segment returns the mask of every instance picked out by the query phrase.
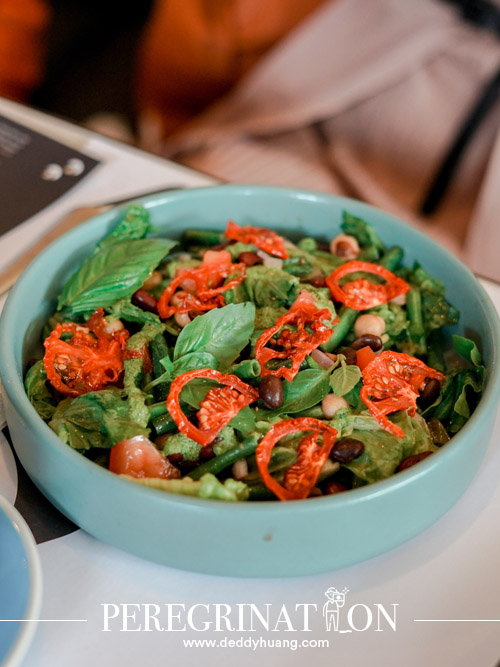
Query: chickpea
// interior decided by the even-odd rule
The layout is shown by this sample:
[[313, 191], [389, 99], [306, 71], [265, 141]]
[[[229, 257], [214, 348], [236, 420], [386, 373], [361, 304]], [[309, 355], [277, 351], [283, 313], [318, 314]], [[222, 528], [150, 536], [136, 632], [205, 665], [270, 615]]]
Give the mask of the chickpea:
[[347, 401], [342, 397], [340, 397], [334, 394], [329, 394], [323, 398], [321, 405], [324, 417], [328, 419], [332, 419], [339, 410], [344, 408], [349, 407]]
[[162, 275], [160, 271], [155, 270], [147, 280], [143, 283], [142, 288], [149, 291], [161, 283], [162, 279]]
[[124, 326], [121, 320], [119, 319], [112, 320], [110, 321], [106, 319], [106, 323], [105, 328], [106, 333], [113, 334], [123, 330]]
[[334, 255], [341, 257], [344, 259], [349, 260], [355, 259], [359, 254], [360, 250], [358, 242], [356, 238], [352, 236], [344, 234], [339, 234], [330, 242], [330, 252]]
[[404, 306], [406, 305], [407, 297], [406, 293], [403, 293], [392, 299], [391, 298], [391, 303], [393, 303], [400, 306]]
[[179, 327], [183, 328], [188, 325], [191, 321], [191, 319], [188, 313], [175, 313], [174, 318]]
[[354, 332], [357, 339], [365, 335], [370, 334], [374, 336], [381, 336], [385, 329], [385, 322], [383, 318], [377, 315], [365, 314], [358, 317], [354, 325]]

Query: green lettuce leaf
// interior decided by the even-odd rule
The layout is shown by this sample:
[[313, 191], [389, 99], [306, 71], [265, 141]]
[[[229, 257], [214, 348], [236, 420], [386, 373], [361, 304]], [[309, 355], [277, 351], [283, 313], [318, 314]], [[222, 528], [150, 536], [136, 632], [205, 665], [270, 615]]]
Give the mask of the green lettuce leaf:
[[245, 279], [242, 284], [244, 287], [249, 300], [254, 303], [256, 307], [273, 306], [279, 306], [290, 307], [297, 296], [300, 286], [299, 279], [278, 268], [259, 265], [247, 268], [247, 274]]
[[115, 389], [106, 389], [95, 392], [91, 392], [75, 398], [67, 398], [60, 402], [55, 411], [49, 425], [62, 440], [73, 448], [82, 451], [96, 447], [101, 448], [112, 448], [116, 442], [138, 435], [149, 436], [149, 429], [141, 427], [130, 418], [130, 407], [128, 401], [122, 399], [122, 391]]
[[[362, 219], [344, 211], [341, 226], [344, 233], [355, 237], [363, 250], [369, 249], [373, 250], [370, 254], [372, 259], [376, 259], [382, 255], [385, 249], [384, 245], [372, 226]], [[367, 260], [367, 257], [362, 258]]]
[[49, 387], [43, 359], [36, 362], [28, 371], [25, 378], [24, 384], [27, 395], [31, 403], [40, 416], [47, 422], [51, 419], [56, 408], [56, 401]]
[[133, 204], [128, 207], [123, 218], [110, 234], [105, 237], [96, 247], [94, 254], [119, 242], [124, 241], [141, 239], [146, 237], [151, 230], [150, 218], [149, 213], [142, 205]]
[[248, 500], [249, 492], [247, 485], [242, 482], [230, 478], [221, 483], [215, 476], [210, 473], [206, 473], [197, 482], [188, 477], [182, 479], [136, 478], [130, 476], [122, 475], [122, 477], [140, 485], [172, 493], [198, 497], [206, 499], [234, 502]]
[[424, 420], [411, 419], [406, 412], [401, 412], [391, 417], [392, 421], [401, 427], [405, 434], [403, 438], [396, 437], [384, 430], [361, 430], [354, 428], [349, 436], [364, 442], [365, 450], [361, 456], [345, 466], [354, 473], [356, 477], [366, 483], [372, 483], [392, 476], [400, 463], [406, 457], [426, 451], [437, 451], [437, 447], [433, 443]]
[[336, 368], [331, 375], [329, 380], [330, 386], [334, 394], [341, 397], [344, 396], [353, 390], [361, 379], [362, 375], [360, 368], [355, 365], [346, 365], [344, 354], [337, 357], [340, 361], [340, 367]]

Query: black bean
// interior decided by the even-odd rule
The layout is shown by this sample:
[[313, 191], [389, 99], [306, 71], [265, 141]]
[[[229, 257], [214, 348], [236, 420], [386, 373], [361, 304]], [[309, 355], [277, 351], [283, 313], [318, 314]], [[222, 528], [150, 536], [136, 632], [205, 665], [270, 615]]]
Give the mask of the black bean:
[[351, 347], [347, 347], [349, 348], [344, 348], [339, 351], [338, 353], [344, 355], [345, 357], [345, 361], [347, 365], [356, 365], [357, 359], [356, 355], [356, 351]]
[[439, 381], [434, 378], [430, 378], [426, 380], [424, 387], [420, 392], [419, 405], [422, 407], [426, 407], [431, 405], [438, 397], [440, 393], [441, 387]]
[[259, 387], [259, 396], [267, 409], [277, 409], [282, 405], [284, 398], [284, 394], [283, 385], [281, 379], [273, 375], [269, 375], [262, 378]]
[[364, 451], [364, 443], [354, 438], [344, 438], [344, 439], [337, 441], [331, 451], [330, 456], [332, 460], [342, 464], [347, 464], [358, 458]]
[[413, 466], [417, 463], [434, 453], [431, 451], [425, 451], [418, 454], [407, 457], [401, 460], [401, 461], [397, 469], [398, 473], [399, 472]]
[[383, 343], [380, 337], [373, 334], [365, 334], [354, 341], [351, 346], [354, 350], [358, 350], [364, 347], [368, 346], [375, 352], [381, 350], [383, 346]]

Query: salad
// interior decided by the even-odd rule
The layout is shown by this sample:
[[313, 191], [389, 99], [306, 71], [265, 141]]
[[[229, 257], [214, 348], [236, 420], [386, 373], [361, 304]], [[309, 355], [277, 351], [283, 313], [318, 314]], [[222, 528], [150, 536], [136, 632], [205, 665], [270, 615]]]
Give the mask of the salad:
[[280, 499], [286, 501], [340, 493], [387, 478], [432, 455], [463, 427], [480, 399], [485, 372], [476, 343], [459, 335], [446, 339], [443, 328], [457, 323], [460, 314], [446, 299], [444, 285], [427, 273], [420, 263], [405, 267], [402, 248], [386, 246], [369, 223], [344, 211], [341, 232], [331, 239], [302, 238], [293, 242], [268, 229], [228, 221], [225, 232], [187, 229], [180, 240], [157, 237], [145, 209], [135, 204], [64, 285], [55, 312], [43, 328], [43, 356], [31, 362], [25, 376], [25, 388], [32, 405], [62, 441], [96, 463], [131, 481], [169, 492], [228, 501]]

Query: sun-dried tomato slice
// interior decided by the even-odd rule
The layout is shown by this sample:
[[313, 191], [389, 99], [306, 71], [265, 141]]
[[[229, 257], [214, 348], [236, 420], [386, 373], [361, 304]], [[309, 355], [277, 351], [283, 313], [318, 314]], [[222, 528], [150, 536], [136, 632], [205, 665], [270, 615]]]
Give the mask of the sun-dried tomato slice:
[[[258, 397], [258, 391], [245, 383], [236, 376], [223, 374], [213, 369], [201, 369], [190, 371], [178, 376], [172, 383], [167, 400], [167, 409], [182, 433], [203, 446], [210, 444], [222, 429], [240, 410], [254, 402]], [[211, 388], [201, 402], [197, 413], [198, 427], [189, 420], [181, 409], [179, 401], [181, 391], [192, 379], [204, 379], [215, 381], [224, 386]]]
[[[326, 342], [332, 334], [332, 328], [323, 320], [331, 320], [332, 314], [327, 308], [319, 310], [312, 304], [302, 302], [293, 306], [289, 312], [279, 318], [274, 326], [264, 331], [256, 342], [255, 357], [261, 366], [261, 378], [271, 374], [291, 381], [299, 371], [301, 364], [305, 357], [320, 345]], [[267, 369], [266, 364], [273, 359], [291, 360], [291, 367], [283, 366], [276, 369]], [[295, 325], [296, 331], [284, 329], [277, 340], [273, 338], [285, 325]], [[266, 347], [272, 338], [274, 342], [275, 348]]]
[[[334, 298], [338, 301], [355, 310], [365, 310], [388, 302], [394, 298], [409, 291], [410, 285], [387, 269], [377, 264], [355, 260], [344, 263], [336, 269], [326, 278], [326, 282]], [[375, 284], [364, 278], [358, 278], [340, 286], [339, 281], [346, 276], [355, 272], [361, 272], [373, 274], [383, 278], [386, 282], [379, 284]]]
[[[243, 281], [246, 275], [245, 264], [241, 263], [218, 265], [211, 262], [200, 266], [195, 269], [178, 273], [166, 288], [157, 303], [157, 309], [161, 318], [165, 319], [170, 317], [176, 313], [180, 314], [192, 311], [199, 313], [224, 306], [225, 302], [223, 294], [227, 291], [235, 287]], [[233, 276], [228, 282], [224, 282], [229, 276]]]
[[[103, 309], [99, 308], [91, 315], [86, 326], [71, 323], [58, 323], [44, 343], [45, 350], [44, 365], [48, 379], [57, 390], [66, 395], [75, 397], [93, 391], [100, 390], [108, 384], [118, 380], [123, 370], [123, 360], [126, 343], [129, 333], [124, 329], [117, 332], [109, 332], [106, 328], [106, 322], [103, 315]], [[73, 334], [69, 341], [62, 341], [61, 336], [65, 333]]]
[[385, 430], [398, 437], [404, 437], [404, 433], [401, 428], [387, 419], [386, 415], [398, 411], [408, 409], [410, 416], [414, 416], [416, 409], [416, 402], [420, 391], [423, 387], [427, 378], [433, 378], [439, 381], [445, 379], [443, 374], [429, 367], [418, 359], [405, 354], [387, 350], [378, 355], [362, 370], [363, 384], [360, 394], [362, 400], [366, 405], [373, 416]]
[[245, 226], [241, 227], [232, 221], [229, 221], [224, 235], [229, 239], [255, 245], [258, 248], [273, 256], [283, 259], [288, 259], [289, 255], [285, 248], [284, 239], [272, 230], [265, 228], [250, 226]]
[[[271, 428], [256, 448], [256, 459], [261, 477], [266, 487], [270, 490], [281, 500], [303, 499], [308, 497], [318, 478], [320, 472], [336, 440], [337, 431], [326, 423], [317, 419], [305, 417], [280, 421]], [[282, 485], [270, 475], [268, 468], [274, 446], [286, 435], [301, 432], [310, 432], [300, 442], [297, 451], [297, 460], [285, 473]], [[318, 440], [322, 434], [323, 442], [319, 445]]]

